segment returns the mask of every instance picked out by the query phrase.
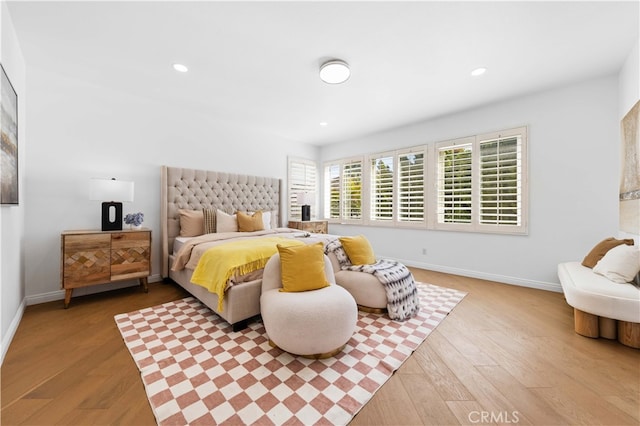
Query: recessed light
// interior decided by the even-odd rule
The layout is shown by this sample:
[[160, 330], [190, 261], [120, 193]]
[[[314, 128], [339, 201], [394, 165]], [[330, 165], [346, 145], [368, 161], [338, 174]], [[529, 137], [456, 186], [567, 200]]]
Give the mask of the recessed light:
[[332, 84], [338, 84], [343, 83], [349, 79], [350, 75], [350, 70], [349, 65], [345, 62], [341, 60], [331, 60], [321, 65], [320, 71], [320, 77], [325, 83]]
[[480, 67], [475, 69], [471, 72], [471, 76], [479, 76], [483, 74], [487, 71], [487, 69], [483, 67]]
[[319, 125], [324, 127], [328, 126], [328, 122], [324, 121], [323, 121], [319, 123]]
[[173, 66], [174, 69], [179, 72], [185, 73], [189, 70], [188, 69], [185, 65], [177, 63], [174, 63]]

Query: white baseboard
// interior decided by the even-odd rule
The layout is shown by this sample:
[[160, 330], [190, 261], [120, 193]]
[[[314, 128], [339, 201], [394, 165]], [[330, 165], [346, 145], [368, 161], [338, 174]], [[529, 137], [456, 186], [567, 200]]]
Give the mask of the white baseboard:
[[550, 291], [562, 293], [562, 286], [558, 283], [552, 283], [525, 279], [481, 272], [463, 269], [412, 261], [408, 260], [396, 259], [408, 266], [429, 270], [480, 279], [498, 282], [513, 285]]
[[0, 349], [1, 353], [0, 364], [1, 366], [11, 343], [14, 336], [17, 331], [19, 325], [26, 307], [26, 302], [24, 299], [19, 306], [14, 317], [11, 322], [7, 331], [2, 340]]
[[[94, 294], [126, 287], [131, 287], [139, 285], [137, 282], [131, 281], [123, 281], [121, 282], [114, 283], [107, 285], [100, 285], [85, 287], [83, 287], [74, 291], [74, 297], [83, 295]], [[25, 298], [27, 306], [59, 300], [63, 300], [65, 295], [65, 290], [57, 290], [55, 291], [28, 296]], [[162, 281], [162, 278], [160, 274], [154, 274], [148, 277], [148, 282], [155, 282]]]

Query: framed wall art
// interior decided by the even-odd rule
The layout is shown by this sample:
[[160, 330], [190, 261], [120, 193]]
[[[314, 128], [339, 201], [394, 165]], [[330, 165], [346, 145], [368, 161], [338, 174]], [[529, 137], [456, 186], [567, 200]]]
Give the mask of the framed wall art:
[[2, 65], [0, 65], [1, 72], [0, 81], [0, 124], [1, 136], [0, 181], [0, 204], [18, 204], [19, 200], [18, 183], [19, 178], [18, 171], [18, 150], [17, 103], [18, 99], [17, 94], [10, 81]]
[[633, 234], [640, 234], [640, 101], [638, 101], [624, 117], [621, 124], [622, 142], [622, 174], [619, 197], [620, 203], [620, 230]]

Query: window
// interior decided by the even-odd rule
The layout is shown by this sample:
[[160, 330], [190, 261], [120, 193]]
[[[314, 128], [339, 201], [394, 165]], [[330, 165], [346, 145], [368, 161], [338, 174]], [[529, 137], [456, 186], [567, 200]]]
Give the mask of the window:
[[354, 158], [325, 164], [324, 172], [325, 186], [325, 201], [324, 205], [326, 218], [353, 222], [361, 222], [362, 218], [362, 206], [363, 162], [361, 158]]
[[371, 178], [370, 205], [370, 220], [375, 221], [389, 221], [393, 220], [394, 206], [394, 155], [383, 154], [385, 155], [375, 156], [370, 158], [370, 174]]
[[488, 134], [454, 141], [438, 143], [436, 147], [438, 160], [437, 169], [437, 214], [436, 227], [440, 229], [465, 230], [470, 231], [521, 234], [527, 232], [526, 209], [526, 127]]
[[325, 164], [325, 218], [375, 225], [432, 228], [446, 230], [523, 234], [527, 233], [527, 128], [523, 127], [515, 129], [431, 144], [368, 156], [365, 162], [360, 158], [339, 160]]
[[297, 198], [297, 194], [304, 192], [312, 194], [311, 213], [312, 218], [317, 217], [316, 210], [315, 193], [316, 195], [317, 170], [316, 163], [310, 160], [290, 157], [288, 161], [288, 203], [289, 207], [288, 216], [291, 220], [301, 220], [301, 208], [298, 204]]
[[503, 138], [499, 136], [495, 138], [480, 141], [480, 223], [485, 224], [514, 226], [520, 226], [522, 222], [522, 176], [520, 172], [522, 168], [521, 135]]
[[472, 140], [466, 139], [458, 141], [438, 143], [437, 152], [438, 161], [437, 168], [438, 173], [437, 188], [437, 223], [450, 223], [467, 224], [472, 222]]
[[425, 152], [423, 148], [418, 150], [409, 150], [405, 152], [399, 152], [398, 157], [398, 203], [397, 220], [400, 222], [415, 223], [424, 222], [426, 218], [425, 211]]

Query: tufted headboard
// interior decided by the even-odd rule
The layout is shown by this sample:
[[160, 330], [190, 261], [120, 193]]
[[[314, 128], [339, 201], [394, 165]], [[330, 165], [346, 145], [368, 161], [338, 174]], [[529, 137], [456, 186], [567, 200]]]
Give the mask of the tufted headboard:
[[277, 212], [275, 223], [280, 225], [280, 179], [173, 167], [161, 166], [161, 212], [162, 276], [167, 278], [169, 267], [169, 256], [173, 250], [174, 240], [180, 233], [179, 209], [188, 209], [197, 210], [205, 208], [216, 208], [231, 213], [239, 210], [246, 211], [267, 210]]

